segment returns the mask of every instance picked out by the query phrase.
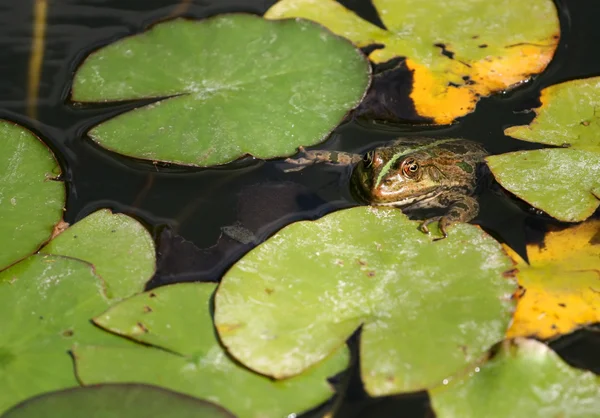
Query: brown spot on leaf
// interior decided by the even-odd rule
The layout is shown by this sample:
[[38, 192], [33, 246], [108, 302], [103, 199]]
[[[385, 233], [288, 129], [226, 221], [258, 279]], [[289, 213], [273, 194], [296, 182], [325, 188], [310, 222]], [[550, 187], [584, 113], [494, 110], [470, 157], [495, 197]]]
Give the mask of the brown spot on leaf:
[[[50, 239], [54, 238], [65, 230], [69, 227], [69, 223], [65, 222], [62, 220], [55, 225]], [[76, 236], [73, 237], [76, 238]]]
[[566, 304], [562, 303], [558, 303], [558, 307], [559, 306], [563, 308], [566, 308]]
[[144, 306], [143, 310], [145, 313], [149, 313], [153, 311], [151, 307], [147, 305], [145, 306]]
[[478, 47], [484, 49], [482, 48], [486, 48], [489, 46], [486, 44], [482, 44], [478, 45]]
[[357, 259], [358, 264], [362, 266], [366, 266], [367, 264], [367, 262], [363, 260], [359, 259]]
[[72, 337], [74, 334], [73, 330], [69, 330], [71, 329], [67, 330], [66, 330], [62, 332], [62, 336], [65, 337]]
[[376, 275], [375, 271], [371, 270], [372, 271], [369, 271], [366, 273], [368, 277], [374, 277]]
[[136, 325], [138, 329], [142, 331], [144, 333], [148, 333], [149, 331], [145, 326], [143, 323], [139, 322]]
[[156, 294], [153, 292], [152, 291], [149, 295], [150, 298], [152, 298], [156, 297]]
[[584, 126], [588, 126], [590, 125], [590, 121], [589, 121], [585, 120], [587, 121], [582, 121], [580, 124]]
[[274, 289], [270, 288], [265, 288], [265, 293], [268, 293], [266, 294], [271, 295], [274, 291]]
[[518, 269], [517, 268], [513, 268], [513, 269], [506, 271], [502, 273], [502, 276], [506, 278], [515, 278], [517, 273], [518, 273]]

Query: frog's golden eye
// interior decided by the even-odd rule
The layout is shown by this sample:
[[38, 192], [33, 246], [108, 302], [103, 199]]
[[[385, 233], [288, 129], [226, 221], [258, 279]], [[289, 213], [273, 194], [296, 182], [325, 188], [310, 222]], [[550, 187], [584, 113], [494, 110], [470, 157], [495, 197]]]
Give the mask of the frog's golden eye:
[[373, 151], [369, 151], [371, 152], [366, 153], [363, 158], [363, 161], [365, 168], [369, 168], [373, 163], [374, 152]]
[[418, 172], [420, 167], [417, 161], [411, 158], [408, 158], [402, 162], [401, 167], [402, 174], [408, 177], [414, 177], [416, 176]]

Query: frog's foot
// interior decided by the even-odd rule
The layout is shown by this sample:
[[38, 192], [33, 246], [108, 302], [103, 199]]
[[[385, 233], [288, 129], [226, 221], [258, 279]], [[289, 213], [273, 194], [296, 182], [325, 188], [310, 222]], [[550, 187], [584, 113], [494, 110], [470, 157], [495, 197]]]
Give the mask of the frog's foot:
[[352, 154], [343, 152], [322, 150], [312, 150], [306, 151], [304, 147], [301, 146], [298, 148], [299, 156], [295, 158], [286, 158], [285, 163], [296, 165], [297, 167], [286, 169], [283, 172], [290, 172], [299, 171], [303, 169], [307, 166], [319, 163], [324, 163], [334, 165], [347, 166], [359, 162], [362, 158], [362, 156], [358, 154]]
[[430, 234], [428, 226], [432, 223], [439, 221], [438, 228], [443, 237], [434, 238], [434, 241], [442, 239], [447, 237], [447, 229], [457, 223], [465, 223], [473, 219], [477, 214], [479, 210], [479, 205], [476, 199], [470, 196], [462, 196], [460, 200], [453, 203], [449, 208], [448, 213], [442, 216], [433, 217], [425, 220], [419, 227], [420, 230], [425, 233]]

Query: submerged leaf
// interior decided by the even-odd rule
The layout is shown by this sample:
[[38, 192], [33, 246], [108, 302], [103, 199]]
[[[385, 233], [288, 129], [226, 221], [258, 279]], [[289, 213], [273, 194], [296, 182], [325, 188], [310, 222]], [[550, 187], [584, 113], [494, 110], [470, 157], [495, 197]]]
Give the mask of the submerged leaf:
[[101, 276], [106, 285], [106, 293], [109, 298], [124, 298], [144, 290], [144, 285], [150, 278], [154, 272], [156, 263], [153, 239], [143, 225], [134, 219], [124, 214], [112, 214], [107, 208], [93, 213], [68, 228], [50, 241], [40, 252], [50, 254], [61, 255], [79, 259], [92, 264], [95, 268], [95, 272]]
[[229, 412], [209, 402], [200, 400], [153, 386], [128, 384], [114, 384], [80, 388], [75, 388], [49, 393], [30, 399], [6, 412], [0, 418], [36, 418], [47, 417], [78, 418], [82, 417], [91, 418], [132, 418], [165, 417], [171, 416], [179, 418], [235, 418]]
[[361, 374], [367, 391], [374, 396], [431, 388], [481, 358], [493, 344], [502, 339], [514, 307], [511, 297], [516, 285], [501, 275], [512, 265], [498, 243], [475, 226], [463, 224], [452, 229], [446, 239], [436, 241], [417, 230], [418, 222], [410, 221], [397, 209], [358, 207], [333, 213], [313, 222], [297, 222], [283, 229], [242, 258], [224, 276], [215, 298], [215, 323], [222, 341], [232, 355], [253, 370], [279, 378], [297, 374], [326, 357], [340, 346], [361, 325]]
[[142, 34], [123, 39], [101, 49], [87, 58], [75, 75], [72, 94], [73, 100], [81, 102], [113, 101], [149, 98], [164, 98], [154, 103], [120, 115], [93, 128], [88, 134], [102, 146], [119, 153], [138, 158], [201, 166], [224, 164], [249, 153], [261, 159], [292, 155], [300, 145], [308, 146], [322, 141], [347, 113], [359, 103], [369, 83], [370, 71], [367, 61], [351, 44], [312, 22], [292, 20], [273, 22], [248, 14], [229, 14], [198, 21], [176, 20], [158, 24]]
[[600, 78], [570, 81], [543, 89], [541, 96], [542, 107], [536, 110], [537, 115], [530, 125], [511, 127], [505, 130], [505, 134], [524, 140], [566, 147], [559, 149], [548, 149], [532, 151], [523, 151], [486, 157], [489, 167], [500, 184], [506, 189], [535, 207], [562, 221], [574, 222], [584, 220], [591, 216], [600, 205], [600, 121], [595, 114], [600, 105]]
[[507, 333], [507, 337], [526, 336], [533, 336], [546, 339], [571, 332], [579, 326], [600, 322], [600, 220], [594, 220], [560, 231], [553, 231], [548, 233], [542, 246], [531, 244], [527, 246], [528, 264], [510, 249], [506, 248], [516, 264], [518, 282], [525, 290], [518, 302], [513, 322]]
[[332, 395], [332, 390], [326, 379], [348, 367], [348, 350], [343, 347], [321, 364], [302, 375], [282, 381], [278, 381], [253, 373], [231, 359], [223, 349], [215, 335], [210, 309], [211, 298], [216, 285], [207, 283], [183, 283], [162, 287], [133, 297], [114, 306], [95, 320], [98, 325], [113, 332], [152, 346], [138, 345], [124, 348], [100, 346], [80, 346], [74, 349], [78, 377], [85, 384], [108, 382], [136, 382], [154, 384], [201, 398], [208, 399], [226, 407], [240, 417], [253, 417], [257, 418], [293, 416], [323, 402]]
[[446, 386], [433, 390], [430, 395], [432, 405], [438, 418], [507, 418], [533, 418], [562, 417], [585, 418], [597, 417], [600, 410], [600, 379], [592, 373], [575, 369], [569, 366], [555, 353], [545, 345], [534, 340], [518, 339], [513, 342], [507, 342], [501, 345], [500, 349], [492, 359], [469, 375], [452, 381]]
[[61, 171], [52, 153], [34, 134], [20, 126], [4, 120], [0, 120], [0, 248], [0, 270], [37, 250], [44, 242], [50, 238], [54, 227], [62, 218], [65, 201], [65, 190], [63, 182], [51, 180], [60, 175]]
[[[556, 8], [551, 0], [489, 2], [478, 0], [443, 1], [435, 0], [372, 0], [387, 31], [363, 20], [334, 0], [280, 0], [264, 16], [268, 18], [303, 17], [320, 23], [362, 47], [378, 43], [384, 47], [372, 51], [369, 57], [374, 63], [382, 63], [397, 57], [406, 57], [405, 65], [413, 74], [413, 87], [410, 95], [419, 116], [432, 118], [435, 123], [446, 124], [474, 110], [479, 97], [509, 88], [544, 70], [550, 61], [558, 44], [560, 29]], [[537, 24], [531, 24], [532, 18]]]

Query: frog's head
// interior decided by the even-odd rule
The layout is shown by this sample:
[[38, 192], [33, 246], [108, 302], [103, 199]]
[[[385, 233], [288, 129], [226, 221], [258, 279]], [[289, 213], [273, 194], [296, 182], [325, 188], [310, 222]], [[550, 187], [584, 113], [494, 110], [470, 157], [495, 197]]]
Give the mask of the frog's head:
[[390, 147], [380, 147], [366, 154], [361, 162], [355, 167], [352, 178], [353, 185], [360, 198], [374, 205], [384, 205], [405, 207], [433, 197], [438, 194], [443, 185], [444, 174], [439, 170], [423, 152], [406, 153]]

